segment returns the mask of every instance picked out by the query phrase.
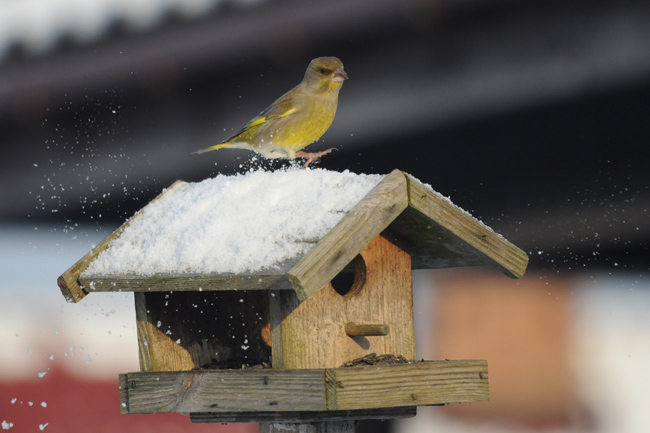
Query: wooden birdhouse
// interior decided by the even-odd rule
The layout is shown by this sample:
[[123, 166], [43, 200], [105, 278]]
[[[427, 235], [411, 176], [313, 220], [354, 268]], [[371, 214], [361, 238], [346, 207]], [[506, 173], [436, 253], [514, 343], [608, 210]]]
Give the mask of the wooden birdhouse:
[[[162, 208], [161, 214], [187, 211], [171, 199], [193, 194], [187, 183], [178, 181], [69, 269], [57, 281], [67, 300], [77, 303], [91, 292], [134, 291], [141, 372], [120, 374], [121, 413], [190, 413], [192, 422], [266, 422], [279, 421], [299, 423], [414, 416], [416, 406], [479, 401], [489, 399], [487, 362], [483, 360], [415, 361], [412, 269], [475, 266], [491, 266], [514, 278], [523, 277], [528, 261], [526, 254], [499, 235], [408, 174], [395, 170], [365, 192], [350, 209], [338, 212], [338, 221], [315, 239], [297, 239], [307, 246], [297, 255], [283, 259], [281, 264], [244, 272], [197, 272], [184, 265], [170, 271], [138, 273], [139, 252], [130, 261], [134, 269], [121, 273], [92, 271], [90, 264], [102, 254], [108, 254], [135, 223], [147, 227], [147, 208]], [[219, 213], [219, 209], [199, 208], [190, 212]], [[227, 254], [215, 248], [210, 253], [217, 257]], [[194, 237], [195, 246], [209, 241]], [[141, 237], [154, 236], [143, 230]], [[226, 207], [227, 196], [219, 203]], [[243, 200], [241, 194], [231, 200]]]

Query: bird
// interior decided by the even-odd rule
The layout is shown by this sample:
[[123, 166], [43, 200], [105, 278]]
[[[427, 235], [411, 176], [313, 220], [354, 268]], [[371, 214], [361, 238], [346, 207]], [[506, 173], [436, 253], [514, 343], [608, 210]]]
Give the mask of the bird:
[[226, 147], [252, 150], [269, 159], [281, 158], [287, 159], [306, 158], [305, 166], [336, 149], [332, 148], [318, 152], [306, 152], [301, 149], [316, 141], [328, 130], [334, 119], [338, 103], [338, 95], [344, 81], [348, 79], [342, 61], [335, 57], [319, 57], [312, 60], [307, 67], [303, 80], [296, 86], [281, 96], [257, 116], [252, 119], [237, 133], [218, 144], [193, 152], [198, 154]]

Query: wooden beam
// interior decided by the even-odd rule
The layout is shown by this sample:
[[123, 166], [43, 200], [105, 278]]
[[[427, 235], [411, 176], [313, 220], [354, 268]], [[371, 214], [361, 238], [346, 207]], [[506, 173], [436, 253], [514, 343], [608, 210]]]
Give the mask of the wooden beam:
[[231, 413], [282, 412], [287, 412], [294, 416], [296, 411], [338, 411], [482, 401], [489, 400], [487, 362], [483, 360], [462, 360], [458, 361], [431, 361], [415, 363], [329, 369], [290, 369], [209, 370], [170, 372], [147, 372], [120, 374], [121, 413]]
[[[60, 287], [62, 293], [68, 302], [77, 303], [86, 296], [88, 292], [86, 288], [78, 280], [80, 276], [94, 259], [102, 252], [107, 249], [110, 243], [120, 235], [130, 224], [133, 221], [141, 215], [142, 209], [105, 239], [72, 266], [57, 279], [58, 286]], [[152, 202], [156, 201], [177, 188], [185, 182], [178, 180], [156, 197]]]
[[485, 401], [489, 399], [487, 361], [469, 360], [467, 361], [437, 361], [409, 364], [379, 365], [370, 367], [345, 368], [333, 369], [332, 382], [336, 387], [336, 402], [338, 408], [352, 410], [357, 409], [439, 404]]
[[291, 285], [285, 274], [275, 274], [269, 270], [267, 274], [261, 275], [188, 274], [158, 274], [150, 276], [132, 275], [117, 275], [113, 276], [95, 275], [85, 275], [77, 279], [86, 292], [116, 292], [120, 291], [129, 292], [206, 291], [262, 290], [279, 289], [292, 289]]
[[166, 372], [161, 371], [120, 374], [120, 382], [123, 388], [121, 413], [182, 413], [205, 412], [258, 412], [263, 411], [278, 412], [313, 411], [326, 409], [323, 370], [248, 369], [250, 370], [213, 370]]
[[410, 407], [402, 407], [379, 409], [349, 410], [341, 411], [315, 411], [293, 412], [242, 412], [220, 413], [190, 413], [192, 423], [247, 423], [270, 422], [297, 423], [306, 423], [330, 421], [361, 420], [376, 420], [399, 419], [414, 417], [417, 412], [417, 406]]
[[288, 271], [289, 278], [300, 300], [307, 300], [312, 298], [326, 285], [349, 263], [406, 208], [408, 204], [406, 178], [400, 170], [394, 170], [379, 183], [324, 237]]

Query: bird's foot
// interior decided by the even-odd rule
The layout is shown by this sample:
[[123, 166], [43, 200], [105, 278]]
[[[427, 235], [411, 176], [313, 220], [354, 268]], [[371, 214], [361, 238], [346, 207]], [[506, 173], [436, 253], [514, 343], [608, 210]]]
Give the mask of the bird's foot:
[[307, 152], [299, 151], [295, 153], [295, 156], [301, 158], [306, 158], [306, 163], [305, 161], [304, 167], [308, 167], [310, 163], [318, 159], [322, 156], [330, 153], [334, 150], [338, 150], [335, 148], [331, 148], [326, 150], [318, 152]]

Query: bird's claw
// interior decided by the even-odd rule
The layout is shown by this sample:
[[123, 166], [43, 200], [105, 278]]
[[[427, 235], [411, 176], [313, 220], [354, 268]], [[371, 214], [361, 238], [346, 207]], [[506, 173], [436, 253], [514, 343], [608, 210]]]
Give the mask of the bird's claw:
[[299, 151], [295, 153], [296, 157], [305, 158], [306, 158], [306, 163], [305, 161], [304, 167], [308, 167], [310, 163], [318, 159], [322, 156], [330, 153], [334, 150], [338, 150], [335, 148], [330, 148], [323, 151], [317, 152], [307, 152]]

